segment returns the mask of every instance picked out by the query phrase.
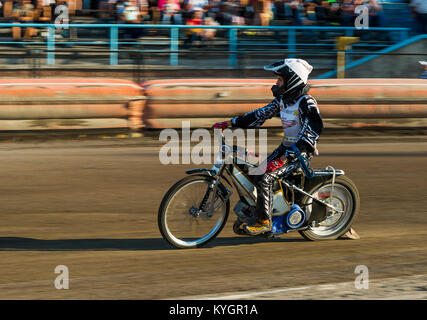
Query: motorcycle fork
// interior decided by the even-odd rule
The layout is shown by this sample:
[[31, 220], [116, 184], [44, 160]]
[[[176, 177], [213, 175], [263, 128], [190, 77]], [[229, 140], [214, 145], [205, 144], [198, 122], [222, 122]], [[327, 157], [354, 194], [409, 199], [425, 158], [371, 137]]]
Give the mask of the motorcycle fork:
[[[214, 181], [210, 184], [202, 200], [198, 210], [198, 215], [203, 212], [207, 214], [208, 218], [212, 216], [214, 210], [209, 210], [212, 212], [206, 212], [206, 207], [210, 208], [214, 204], [216, 200], [215, 195], [214, 197], [209, 203], [208, 200], [212, 192], [214, 195], [218, 193], [219, 180], [223, 173], [225, 167], [224, 163], [219, 170]], [[224, 198], [223, 200], [227, 200], [230, 196], [232, 192], [228, 189], [225, 187], [228, 193]]]

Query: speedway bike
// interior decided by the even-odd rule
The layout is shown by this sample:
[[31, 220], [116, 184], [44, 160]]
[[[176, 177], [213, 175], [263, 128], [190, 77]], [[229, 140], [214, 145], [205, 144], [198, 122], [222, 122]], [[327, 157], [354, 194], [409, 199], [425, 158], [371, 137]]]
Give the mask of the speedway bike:
[[[260, 175], [256, 173], [258, 167], [249, 160], [250, 151], [237, 145], [226, 145], [224, 133], [220, 132], [221, 143], [219, 151], [212, 168], [191, 169], [185, 172], [188, 176], [175, 183], [167, 192], [161, 202], [158, 213], [158, 227], [164, 239], [176, 248], [192, 248], [204, 246], [217, 237], [226, 224], [230, 211], [230, 197], [233, 193], [231, 189], [236, 190], [239, 199], [233, 208], [236, 218], [232, 230], [239, 235], [245, 235], [244, 226], [255, 221], [256, 217], [255, 209], [257, 193], [256, 182]], [[306, 240], [334, 240], [345, 234], [351, 227], [358, 215], [360, 206], [360, 195], [354, 182], [346, 176], [344, 171], [329, 166], [324, 169], [314, 169], [309, 167], [314, 153], [302, 152], [295, 145], [285, 154], [287, 167], [284, 175], [273, 184], [272, 231], [257, 236], [264, 237], [276, 237], [291, 232], [298, 232]]]

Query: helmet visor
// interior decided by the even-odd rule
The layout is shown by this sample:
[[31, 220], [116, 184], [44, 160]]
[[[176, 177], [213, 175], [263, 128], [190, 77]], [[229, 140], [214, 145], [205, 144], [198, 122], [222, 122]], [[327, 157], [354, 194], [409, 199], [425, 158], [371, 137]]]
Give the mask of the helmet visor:
[[264, 70], [269, 71], [277, 72], [285, 66], [285, 60], [281, 60], [276, 62], [275, 62], [269, 65], [264, 66]]

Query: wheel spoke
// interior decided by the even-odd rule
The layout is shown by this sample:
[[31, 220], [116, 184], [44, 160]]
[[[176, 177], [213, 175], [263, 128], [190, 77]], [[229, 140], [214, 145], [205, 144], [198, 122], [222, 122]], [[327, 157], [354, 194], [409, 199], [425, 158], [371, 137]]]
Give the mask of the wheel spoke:
[[228, 206], [225, 205], [225, 201], [220, 198], [217, 194], [212, 193], [207, 200], [204, 211], [197, 212], [208, 189], [212, 181], [205, 178], [200, 178], [189, 182], [179, 187], [172, 195], [168, 202], [163, 214], [164, 216], [164, 222], [162, 225], [163, 231], [174, 245], [182, 247], [191, 247], [196, 245], [200, 245], [214, 237], [224, 224], [227, 215]]
[[[321, 187], [313, 193], [316, 198], [332, 205], [337, 211], [335, 211], [325, 219], [316, 227], [311, 226], [309, 231], [319, 236], [328, 236], [336, 233], [344, 227], [352, 217], [353, 203], [353, 198], [349, 190], [343, 184], [336, 183], [332, 195], [332, 185], [328, 184]], [[311, 199], [307, 206], [307, 210], [312, 210], [312, 201]]]

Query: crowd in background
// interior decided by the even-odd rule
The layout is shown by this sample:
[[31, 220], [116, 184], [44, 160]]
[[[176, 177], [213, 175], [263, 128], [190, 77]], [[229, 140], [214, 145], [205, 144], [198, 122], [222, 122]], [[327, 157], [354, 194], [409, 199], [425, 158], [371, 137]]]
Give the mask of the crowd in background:
[[[201, 14], [203, 19], [208, 17], [222, 25], [269, 25], [273, 24], [301, 26], [306, 25], [330, 25], [353, 26], [356, 17], [355, 7], [363, 4], [369, 8], [370, 26], [384, 26], [384, 13], [380, 0], [98, 0], [98, 7], [95, 14], [102, 20], [125, 22], [135, 22], [142, 23], [146, 22], [159, 23], [183, 24]], [[54, 9], [55, 5], [64, 4], [69, 7], [71, 15], [78, 15], [83, 9], [83, 0], [0, 0], [0, 10], [4, 11], [3, 16], [9, 16], [11, 11], [16, 9], [35, 10], [45, 7], [50, 7]], [[425, 7], [426, 0], [402, 0], [402, 2], [414, 2], [416, 7]]]
[[[104, 19], [128, 23], [132, 22], [145, 23], [184, 24], [195, 19], [199, 19], [203, 21], [208, 18], [209, 23], [213, 21], [221, 25], [259, 25], [266, 26], [270, 25], [299, 26], [355, 26], [355, 20], [359, 13], [355, 13], [355, 8], [363, 4], [369, 9], [369, 27], [386, 27], [384, 11], [380, 0], [108, 0], [100, 3], [101, 15]], [[419, 33], [423, 33], [423, 26], [427, 28], [426, 13], [427, 0], [402, 0], [402, 2], [410, 3], [413, 17], [418, 24]]]
[[145, 0], [111, 0], [101, 3], [102, 17], [106, 19], [113, 19], [122, 22], [136, 21], [140, 23], [145, 22], [180, 24], [184, 24], [195, 19], [204, 19], [208, 18], [222, 25], [284, 25], [301, 26], [308, 25], [331, 26], [354, 26], [355, 14], [355, 7], [364, 3], [369, 9], [370, 26], [383, 26], [383, 10], [378, 0], [278, 0], [274, 1], [266, 0], [262, 1], [258, 0], [162, 0], [155, 1]]
[[[103, 19], [111, 22], [116, 21], [120, 23], [138, 23], [204, 25], [247, 25], [276, 26], [340, 26], [351, 27], [355, 26], [355, 21], [360, 13], [355, 10], [358, 6], [363, 5], [369, 10], [367, 20], [369, 27], [386, 27], [384, 10], [379, 0], [109, 0], [101, 3], [101, 9], [100, 14]], [[415, 23], [415, 33], [427, 33], [427, 0], [401, 0], [407, 2], [410, 6]], [[187, 31], [189, 38], [201, 38], [208, 39], [215, 35], [215, 30], [193, 29], [193, 31]], [[318, 32], [306, 33], [311, 40], [316, 41]]]
[[[366, 5], [369, 11], [369, 27], [385, 27], [384, 13], [380, 0], [99, 0], [97, 7], [92, 14], [102, 22], [111, 23], [136, 24], [147, 23], [162, 24], [220, 25], [305, 26], [353, 26], [356, 18], [355, 8], [360, 5]], [[4, 17], [10, 17], [22, 22], [53, 22], [55, 18], [55, 6], [62, 4], [68, 6], [71, 17], [82, 14], [82, 3], [88, 0], [0, 0], [0, 7]], [[419, 33], [427, 33], [427, 13], [426, 8], [427, 0], [401, 0], [412, 4], [412, 12], [418, 24], [417, 28]]]

